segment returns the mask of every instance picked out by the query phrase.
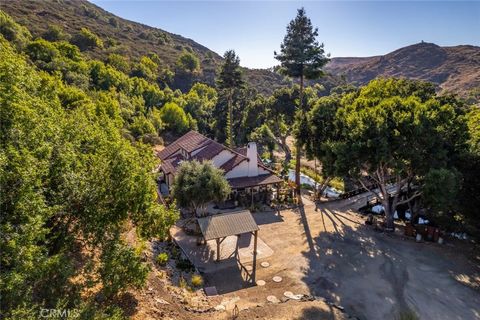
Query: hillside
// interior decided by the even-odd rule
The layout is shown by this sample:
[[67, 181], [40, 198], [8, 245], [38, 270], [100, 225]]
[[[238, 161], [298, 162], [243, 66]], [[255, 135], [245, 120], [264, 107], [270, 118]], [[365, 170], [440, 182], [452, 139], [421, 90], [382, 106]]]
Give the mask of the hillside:
[[[132, 62], [150, 53], [156, 53], [160, 58], [163, 66], [173, 69], [177, 60], [184, 51], [192, 52], [199, 58], [202, 70], [195, 80], [205, 82], [210, 85], [214, 85], [215, 72], [222, 60], [221, 56], [198, 43], [190, 39], [163, 30], [120, 18], [85, 0], [73, 1], [66, 0], [48, 1], [38, 1], [27, 0], [23, 1], [4, 1], [0, 8], [10, 15], [19, 23], [27, 27], [34, 37], [43, 37], [47, 31], [50, 25], [60, 26], [64, 32], [72, 36], [79, 33], [82, 28], [86, 27], [101, 38], [104, 43], [104, 48], [96, 48], [85, 51], [86, 55], [96, 59], [105, 60], [111, 52], [130, 57]], [[271, 94], [275, 88], [288, 84], [283, 76], [265, 69], [244, 69], [244, 74], [247, 81], [261, 93]], [[326, 87], [332, 87], [336, 83], [331, 79], [327, 79], [334, 84], [326, 83]]]
[[385, 55], [362, 58], [334, 58], [327, 66], [327, 70], [336, 75], [344, 75], [347, 80], [362, 85], [379, 76], [388, 77], [401, 77], [424, 80], [436, 83], [443, 92], [453, 92], [466, 94], [472, 89], [480, 87], [480, 47], [465, 45], [450, 47], [441, 47], [435, 44], [424, 42], [402, 48]]
[[[155, 53], [160, 57], [162, 66], [173, 70], [180, 55], [186, 51], [192, 52], [199, 58], [202, 70], [193, 80], [207, 83], [212, 86], [215, 84], [215, 73], [222, 60], [221, 56], [193, 40], [159, 29], [118, 17], [85, 0], [53, 0], [43, 1], [26, 0], [22, 1], [3, 1], [1, 8], [21, 24], [27, 27], [34, 36], [44, 36], [50, 25], [60, 26], [70, 36], [77, 35], [84, 26], [99, 36], [104, 41], [104, 48], [89, 49], [83, 53], [95, 59], [105, 60], [112, 52], [130, 57], [131, 62], [151, 53]], [[402, 77], [430, 81], [437, 84], [442, 92], [454, 92], [466, 97], [474, 89], [480, 87], [480, 47], [466, 45], [451, 47], [441, 47], [434, 44], [424, 42], [399, 49], [386, 55], [362, 58], [333, 58], [326, 68], [329, 75], [318, 81], [325, 86], [327, 95], [331, 88], [349, 81], [360, 86], [377, 77]], [[243, 68], [246, 81], [261, 93], [270, 95], [275, 89], [290, 84], [289, 80], [268, 69], [251, 69]], [[174, 87], [185, 91], [191, 85], [191, 81], [180, 79]]]

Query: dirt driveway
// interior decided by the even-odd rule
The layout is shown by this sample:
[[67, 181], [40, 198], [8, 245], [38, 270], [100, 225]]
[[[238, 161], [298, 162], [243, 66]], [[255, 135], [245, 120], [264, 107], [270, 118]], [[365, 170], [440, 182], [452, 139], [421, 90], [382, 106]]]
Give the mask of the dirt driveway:
[[[238, 290], [232, 282], [232, 276], [236, 269], [227, 269], [207, 277], [218, 286], [224, 288], [225, 297], [236, 297], [240, 307], [251, 307], [265, 302], [265, 298], [272, 294], [281, 297], [284, 291], [321, 296], [344, 307], [347, 313], [360, 319], [393, 319], [398, 312], [410, 309], [414, 311], [423, 319], [480, 319], [480, 268], [478, 258], [475, 263], [458, 250], [466, 246], [462, 244], [446, 244], [441, 246], [433, 243], [417, 243], [398, 234], [377, 233], [363, 224], [363, 218], [349, 209], [363, 205], [364, 199], [360, 197], [322, 205], [318, 209], [310, 202], [301, 210], [282, 211], [280, 217], [274, 213], [257, 213], [253, 215], [260, 226], [259, 236], [275, 251], [272, 256], [257, 262], [269, 261], [270, 268], [258, 268], [257, 279], [265, 280], [267, 285]], [[283, 280], [280, 284], [271, 281], [273, 276], [281, 276]]]

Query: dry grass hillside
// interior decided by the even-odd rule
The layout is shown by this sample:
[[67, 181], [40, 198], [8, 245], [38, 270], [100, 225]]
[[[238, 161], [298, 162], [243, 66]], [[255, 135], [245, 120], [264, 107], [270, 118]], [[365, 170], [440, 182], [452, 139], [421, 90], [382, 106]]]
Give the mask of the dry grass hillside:
[[[21, 24], [27, 27], [34, 36], [43, 36], [51, 25], [60, 26], [68, 35], [73, 36], [80, 32], [81, 28], [86, 27], [100, 37], [104, 43], [104, 48], [96, 48], [85, 51], [88, 56], [104, 60], [111, 53], [117, 53], [128, 57], [133, 61], [150, 53], [156, 53], [160, 58], [163, 66], [173, 69], [178, 58], [185, 50], [194, 53], [200, 59], [202, 72], [194, 79], [213, 86], [215, 82], [215, 73], [222, 61], [222, 57], [204, 46], [192, 40], [175, 34], [118, 17], [85, 0], [47, 0], [43, 1], [24, 0], [20, 1], [3, 1], [0, 7]], [[386, 55], [363, 58], [333, 58], [326, 68], [329, 75], [316, 82], [323, 84], [326, 90], [323, 94], [328, 94], [331, 88], [349, 81], [360, 86], [377, 77], [401, 77], [425, 80], [436, 83], [441, 91], [458, 93], [463, 96], [467, 96], [474, 90], [480, 93], [480, 47], [466, 45], [451, 47], [441, 47], [434, 44], [424, 42], [399, 49]], [[289, 80], [269, 69], [243, 69], [247, 82], [261, 93], [270, 94], [277, 88], [291, 84]]]
[[361, 85], [377, 77], [401, 77], [424, 80], [437, 84], [442, 92], [458, 93], [465, 95], [476, 88], [480, 88], [480, 47], [467, 45], [463, 45], [451, 47], [441, 47], [432, 43], [422, 43], [405, 47], [385, 55], [363, 58], [334, 58], [327, 67], [328, 71], [337, 75], [345, 75], [346, 79]]

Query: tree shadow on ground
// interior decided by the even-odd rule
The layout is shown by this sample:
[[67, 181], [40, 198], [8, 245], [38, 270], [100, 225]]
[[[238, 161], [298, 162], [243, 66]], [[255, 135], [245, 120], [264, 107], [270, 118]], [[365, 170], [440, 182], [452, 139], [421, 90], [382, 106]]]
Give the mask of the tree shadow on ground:
[[315, 213], [309, 212], [308, 217], [315, 220], [316, 230], [321, 229], [318, 234], [312, 235], [311, 229], [312, 221], [308, 221], [306, 213], [300, 209], [300, 218], [305, 230], [305, 239], [310, 248], [303, 253], [309, 264], [302, 279], [313, 295], [324, 297], [327, 301], [343, 306], [346, 312], [361, 319], [392, 319], [401, 312], [412, 310], [427, 318], [438, 318], [443, 316], [453, 318], [480, 318], [478, 311], [475, 311], [475, 297], [479, 293], [459, 287], [451, 277], [450, 270], [460, 271], [455, 262], [443, 253], [447, 249], [427, 244], [417, 244], [412, 240], [403, 238], [402, 236], [374, 231], [372, 227], [357, 222], [348, 213], [335, 210], [329, 205], [320, 205]]
[[[364, 299], [367, 304], [369, 300], [360, 298], [372, 294], [368, 286], [390, 286], [391, 290], [386, 300], [390, 302], [394, 308], [401, 310], [408, 309], [404, 294], [404, 287], [408, 279], [408, 275], [399, 256], [394, 256], [387, 246], [378, 243], [377, 234], [367, 226], [360, 224], [345, 214], [330, 209], [326, 206], [318, 206], [316, 212], [320, 217], [321, 224], [323, 228], [317, 236], [313, 237], [306, 231], [309, 230], [307, 217], [300, 212], [305, 229], [305, 234], [310, 248], [315, 248], [314, 256], [311, 250], [303, 254], [310, 261], [303, 280], [309, 287], [312, 294], [323, 297], [328, 301], [345, 307], [347, 311], [361, 318], [370, 319], [368, 311], [370, 307], [363, 304]], [[372, 277], [372, 281], [378, 281], [369, 285], [369, 280], [359, 280], [365, 277], [370, 277], [372, 272], [378, 273], [378, 278]], [[377, 303], [386, 303], [381, 297]]]
[[300, 317], [295, 318], [295, 320], [335, 320], [335, 315], [331, 306], [329, 306], [329, 310], [323, 310], [317, 307], [309, 307], [304, 309]]
[[124, 313], [125, 317], [130, 317], [137, 313], [138, 301], [133, 294], [129, 292], [125, 292], [117, 297], [115, 300], [115, 304], [119, 306], [121, 308]]

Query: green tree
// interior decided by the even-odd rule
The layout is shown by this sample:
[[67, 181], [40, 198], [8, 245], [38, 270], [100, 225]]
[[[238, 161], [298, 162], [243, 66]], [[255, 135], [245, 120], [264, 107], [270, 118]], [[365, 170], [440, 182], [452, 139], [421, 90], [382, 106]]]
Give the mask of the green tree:
[[[342, 102], [344, 106], [337, 111], [337, 118], [341, 122], [342, 134], [336, 140], [335, 150], [337, 158], [337, 169], [357, 178], [360, 183], [378, 197], [385, 209], [388, 228], [394, 229], [393, 216], [397, 205], [409, 202], [422, 195], [426, 175], [431, 179], [447, 175], [432, 174], [430, 170], [440, 170], [448, 167], [456, 152], [458, 153], [465, 143], [466, 126], [457, 110], [451, 104], [445, 103], [421, 83], [407, 80], [381, 79], [372, 81], [358, 92], [347, 95]], [[402, 190], [413, 184], [417, 189], [402, 199]], [[364, 174], [368, 175], [378, 187], [378, 191], [371, 188]], [[393, 182], [394, 190], [389, 190], [388, 184]]]
[[189, 121], [187, 115], [183, 109], [173, 102], [169, 102], [163, 106], [160, 110], [160, 115], [162, 120], [165, 125], [166, 129], [167, 129], [179, 134], [184, 133], [189, 127]]
[[309, 134], [305, 144], [307, 155], [319, 160], [321, 164], [321, 172], [324, 179], [318, 189], [319, 194], [322, 194], [330, 181], [337, 175], [336, 160], [336, 156], [335, 152], [336, 144], [341, 134], [341, 125], [337, 119], [337, 112], [341, 107], [341, 97], [337, 95], [320, 98], [308, 113], [308, 130]]
[[157, 134], [157, 130], [149, 119], [143, 116], [139, 116], [135, 118], [133, 122], [130, 126], [130, 130], [132, 134], [135, 138], [138, 138], [146, 134]]
[[184, 110], [194, 118], [197, 122], [199, 131], [204, 134], [210, 134], [212, 131], [212, 127], [214, 120], [214, 109], [217, 102], [217, 93], [215, 89], [203, 83], [195, 83], [187, 94], [183, 97], [185, 101]]
[[[16, 52], [6, 40], [0, 36], [0, 179], [0, 205], [2, 212], [0, 219], [1, 283], [2, 317], [38, 318], [38, 308], [83, 308], [103, 313], [105, 305], [83, 300], [80, 293], [93, 286], [103, 287], [108, 295], [143, 284], [145, 277], [141, 259], [124, 246], [119, 237], [130, 220], [143, 238], [164, 237], [177, 216], [176, 211], [165, 208], [157, 203], [156, 183], [153, 171], [157, 164], [149, 147], [142, 144], [132, 144], [121, 136], [121, 104], [117, 99], [117, 93], [100, 90], [93, 92], [67, 86], [59, 78], [40, 71], [27, 60], [27, 55]], [[84, 281], [70, 281], [82, 274]]]
[[186, 161], [181, 164], [175, 177], [172, 192], [172, 196], [180, 207], [188, 208], [198, 217], [204, 216], [207, 204], [213, 201], [217, 202], [224, 201], [231, 192], [230, 186], [224, 176], [222, 170], [216, 168], [210, 162]]
[[200, 68], [200, 62], [198, 58], [195, 54], [188, 52], [184, 52], [178, 59], [176, 64], [179, 69], [185, 72], [193, 73], [199, 70]]
[[274, 91], [273, 95], [269, 98], [266, 106], [267, 114], [267, 119], [270, 119], [269, 124], [276, 139], [276, 142], [285, 153], [285, 162], [289, 163], [291, 159], [291, 151], [289, 146], [287, 143], [287, 138], [291, 133], [291, 129], [294, 123], [295, 113], [296, 109], [295, 106], [295, 102], [298, 98], [298, 90], [295, 88], [282, 88]]
[[236, 55], [234, 50], [225, 51], [224, 57], [224, 61], [220, 69], [217, 80], [217, 88], [226, 96], [228, 112], [227, 117], [227, 143], [230, 148], [234, 147], [233, 126], [233, 99], [235, 90], [240, 89], [244, 86], [244, 82], [240, 68], [240, 58]]
[[306, 136], [302, 129], [306, 127], [306, 116], [304, 108], [304, 79], [316, 79], [323, 75], [322, 69], [329, 60], [325, 54], [323, 44], [319, 44], [316, 39], [318, 35], [318, 29], [312, 27], [311, 20], [305, 15], [305, 10], [302, 8], [298, 10], [296, 18], [290, 22], [287, 28], [287, 32], [281, 45], [280, 53], [275, 53], [275, 58], [280, 61], [281, 65], [280, 72], [288, 76], [295, 78], [299, 78], [300, 84], [298, 111], [296, 116], [298, 124], [296, 132], [296, 164], [295, 171], [296, 193], [299, 201], [301, 204], [300, 163], [303, 141], [302, 137]]
[[274, 158], [273, 152], [275, 148], [275, 144], [276, 142], [275, 137], [269, 127], [265, 124], [263, 124], [252, 132], [250, 136], [250, 140], [253, 141], [258, 142], [262, 148], [266, 148], [270, 154], [270, 159], [273, 160]]

